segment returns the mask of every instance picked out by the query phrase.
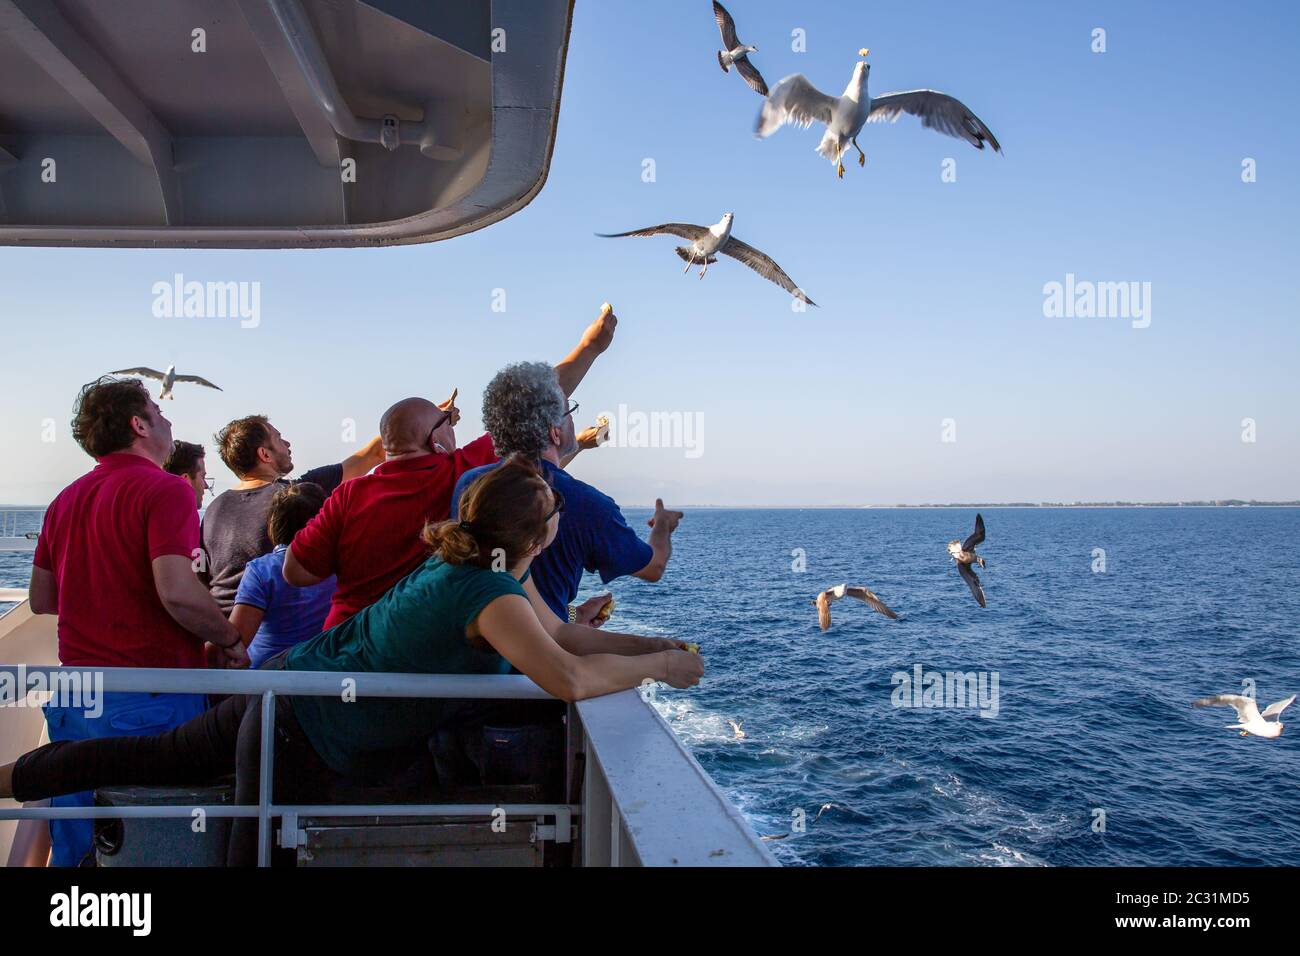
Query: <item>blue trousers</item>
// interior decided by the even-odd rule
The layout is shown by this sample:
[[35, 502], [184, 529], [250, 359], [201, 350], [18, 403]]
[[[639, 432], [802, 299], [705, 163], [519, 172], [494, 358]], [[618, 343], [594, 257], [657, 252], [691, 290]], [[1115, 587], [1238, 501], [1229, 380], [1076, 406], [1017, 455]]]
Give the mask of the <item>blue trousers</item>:
[[[163, 732], [186, 722], [206, 709], [206, 695], [186, 694], [103, 693], [103, 713], [93, 718], [87, 716], [84, 708], [46, 706], [44, 710], [50, 742], [84, 740], [96, 738], [151, 735]], [[49, 825], [52, 845], [51, 866], [78, 866], [92, 850], [93, 820], [50, 820]], [[93, 790], [51, 798], [51, 806], [93, 806]]]

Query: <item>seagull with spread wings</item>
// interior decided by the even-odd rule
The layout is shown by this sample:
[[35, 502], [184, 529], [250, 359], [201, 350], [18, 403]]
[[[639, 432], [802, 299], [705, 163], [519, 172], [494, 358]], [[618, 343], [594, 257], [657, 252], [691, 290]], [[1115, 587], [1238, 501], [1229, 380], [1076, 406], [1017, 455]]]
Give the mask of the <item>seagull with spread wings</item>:
[[748, 59], [748, 53], [757, 52], [757, 47], [741, 43], [737, 35], [734, 19], [729, 13], [717, 0], [712, 1], [713, 10], [726, 50], [717, 52], [718, 61], [724, 73], [728, 72], [733, 65], [749, 87], [765, 98], [768, 94], [768, 87], [762, 76]]
[[981, 607], [986, 607], [986, 601], [982, 585], [972, 566], [977, 563], [982, 569], [985, 565], [984, 559], [975, 553], [975, 547], [985, 540], [985, 529], [981, 514], [977, 514], [975, 528], [965, 541], [953, 540], [948, 543], [947, 550], [957, 565], [957, 570], [970, 589], [972, 594]]
[[138, 367], [114, 371], [113, 375], [137, 375], [152, 379], [161, 381], [163, 385], [158, 400], [169, 399], [174, 400], [173, 388], [176, 383], [190, 383], [200, 385], [218, 390], [222, 389], [204, 378], [193, 375], [176, 375], [175, 365], [169, 365], [165, 373], [146, 367]]
[[760, 275], [778, 285], [808, 305], [815, 305], [774, 260], [759, 250], [735, 238], [731, 233], [734, 217], [733, 213], [727, 212], [719, 222], [707, 227], [686, 223], [667, 223], [616, 234], [596, 234], [602, 238], [644, 237], [666, 234], [689, 240], [689, 245], [676, 247], [676, 254], [687, 263], [684, 273], [697, 263], [702, 265], [699, 275], [703, 279], [709, 265], [715, 263], [717, 252], [736, 259]]
[[875, 593], [865, 587], [842, 584], [821, 592], [813, 602], [817, 607], [819, 622], [822, 631], [828, 630], [831, 625], [830, 605], [835, 601], [848, 597], [859, 599], [890, 619], [896, 620], [898, 615], [881, 601]]
[[[986, 142], [1000, 153], [1000, 144], [985, 124], [960, 101], [944, 93], [927, 89], [890, 93], [875, 97], [868, 96], [867, 84], [870, 65], [860, 59], [843, 95], [838, 97], [827, 95], [816, 88], [801, 73], [785, 77], [771, 90], [762, 107], [756, 128], [756, 137], [765, 138], [785, 124], [794, 123], [807, 128], [814, 121], [824, 124], [827, 129], [816, 151], [836, 165], [838, 177], [844, 177], [843, 154], [851, 144], [859, 153], [859, 166], [865, 165], [866, 158], [855, 138], [867, 122], [895, 121], [902, 112], [917, 116], [925, 127], [966, 141], [982, 151]], [[869, 51], [864, 48], [858, 54], [865, 58]]]
[[[1247, 736], [1251, 735], [1268, 738], [1275, 738], [1281, 735], [1284, 727], [1280, 720], [1280, 714], [1296, 700], [1296, 695], [1269, 705], [1262, 713], [1258, 709], [1255, 699], [1241, 695], [1229, 695], [1225, 694], [1198, 699], [1193, 702], [1194, 707], [1219, 706], [1232, 706], [1237, 713], [1238, 723], [1233, 725], [1227, 725], [1227, 729], [1240, 730], [1240, 736]], [[1268, 717], [1278, 717], [1276, 721], [1268, 721]]]

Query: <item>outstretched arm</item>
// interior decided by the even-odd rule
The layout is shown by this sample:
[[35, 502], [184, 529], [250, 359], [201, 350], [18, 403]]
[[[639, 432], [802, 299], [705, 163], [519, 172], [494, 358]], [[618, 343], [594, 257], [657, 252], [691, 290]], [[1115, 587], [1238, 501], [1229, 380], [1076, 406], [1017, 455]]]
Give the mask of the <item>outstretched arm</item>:
[[655, 513], [649, 521], [651, 528], [649, 543], [653, 551], [653, 558], [641, 569], [633, 575], [650, 583], [660, 580], [666, 569], [672, 553], [671, 536], [683, 516], [682, 512], [665, 509], [662, 499], [657, 499]]
[[366, 474], [385, 460], [385, 455], [381, 438], [375, 435], [361, 450], [341, 461], [343, 471], [342, 480], [346, 481]]
[[524, 584], [524, 590], [544, 631], [560, 646], [573, 655], [610, 654], [622, 656], [636, 656], [668, 650], [686, 650], [685, 642], [671, 639], [627, 634], [600, 630], [586, 625], [568, 623], [559, 619], [541, 597], [530, 577]]
[[565, 649], [547, 634], [528, 602], [515, 595], [505, 595], [490, 602], [476, 618], [472, 627], [515, 667], [553, 696], [571, 702], [639, 686], [645, 679], [666, 681], [676, 687], [693, 687], [702, 675], [703, 665], [700, 656], [681, 650], [669, 650], [633, 656], [600, 653], [578, 656]]
[[574, 350], [555, 367], [559, 383], [566, 396], [571, 396], [587, 373], [598, 355], [605, 351], [612, 342], [618, 319], [607, 302], [598, 317], [588, 326]]

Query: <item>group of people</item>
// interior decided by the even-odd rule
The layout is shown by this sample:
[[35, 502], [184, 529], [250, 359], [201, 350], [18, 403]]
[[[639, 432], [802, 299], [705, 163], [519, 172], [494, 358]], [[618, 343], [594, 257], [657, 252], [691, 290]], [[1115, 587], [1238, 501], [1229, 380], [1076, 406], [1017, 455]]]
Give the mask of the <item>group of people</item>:
[[[681, 641], [599, 631], [604, 596], [573, 606], [584, 571], [656, 582], [670, 563], [672, 534], [683, 515], [657, 502], [646, 541], [629, 527], [615, 501], [565, 470], [575, 454], [595, 444], [594, 429], [578, 434], [569, 397], [614, 338], [617, 317], [605, 308], [561, 363], [521, 362], [499, 371], [482, 394], [485, 434], [458, 448], [456, 393], [440, 404], [418, 396], [399, 401], [382, 414], [378, 436], [344, 461], [308, 471], [294, 481], [290, 442], [262, 415], [232, 421], [215, 436], [221, 458], [238, 481], [198, 514], [209, 485], [202, 445], [173, 441], [170, 424], [139, 380], [106, 377], [83, 387], [76, 403], [72, 434], [97, 465], [59, 494], [47, 510], [32, 568], [30, 602], [35, 613], [58, 613], [59, 660], [68, 667], [251, 667], [305, 671], [464, 674], [523, 673], [560, 701], [573, 701], [637, 686], [648, 679], [690, 688], [703, 674], [702, 660]], [[0, 797], [87, 806], [97, 785], [191, 784], [235, 772], [237, 802], [255, 803], [258, 784], [261, 698], [235, 694], [210, 707], [202, 694], [105, 694], [102, 714], [93, 719], [77, 708], [46, 706], [50, 743], [0, 768]], [[410, 759], [440, 729], [486, 720], [492, 705], [434, 699], [366, 699], [341, 696], [278, 698], [274, 792], [276, 801], [318, 802], [333, 782], [377, 779]], [[89, 821], [51, 821], [52, 864], [77, 865], [91, 852]], [[232, 865], [253, 861], [255, 821], [236, 820], [229, 848]]]

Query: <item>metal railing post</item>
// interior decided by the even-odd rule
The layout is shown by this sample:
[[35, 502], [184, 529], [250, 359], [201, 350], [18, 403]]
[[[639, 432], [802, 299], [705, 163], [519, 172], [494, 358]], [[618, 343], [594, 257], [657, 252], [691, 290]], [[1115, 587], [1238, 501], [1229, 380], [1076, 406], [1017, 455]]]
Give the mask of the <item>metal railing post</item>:
[[259, 782], [258, 841], [257, 865], [262, 868], [270, 865], [270, 852], [272, 788], [274, 766], [274, 742], [275, 696], [273, 690], [268, 690], [262, 695], [261, 706], [260, 777]]

